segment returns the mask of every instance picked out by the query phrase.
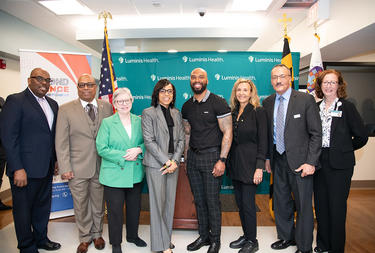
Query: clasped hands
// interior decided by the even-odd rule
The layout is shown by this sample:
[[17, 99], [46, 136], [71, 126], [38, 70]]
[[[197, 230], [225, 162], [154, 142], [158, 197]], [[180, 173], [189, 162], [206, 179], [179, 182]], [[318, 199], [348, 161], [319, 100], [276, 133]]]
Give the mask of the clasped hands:
[[164, 171], [162, 173], [162, 175], [169, 173], [168, 174], [172, 173], [176, 170], [178, 166], [176, 162], [175, 161], [170, 159], [170, 160], [167, 161], [161, 169], [160, 167], [160, 171]]

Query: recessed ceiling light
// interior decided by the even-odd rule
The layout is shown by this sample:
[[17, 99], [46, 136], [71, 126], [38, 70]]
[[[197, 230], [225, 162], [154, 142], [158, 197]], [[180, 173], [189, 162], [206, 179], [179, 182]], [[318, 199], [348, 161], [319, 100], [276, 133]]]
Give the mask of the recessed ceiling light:
[[233, 0], [230, 10], [233, 11], [245, 12], [248, 11], [263, 11], [267, 10], [272, 1], [273, 0], [260, 0], [262, 1], [256, 0]]
[[38, 3], [44, 6], [53, 12], [58, 15], [93, 15], [94, 13], [86, 6], [75, 0], [48, 0], [44, 1], [38, 1]]
[[169, 48], [168, 53], [176, 53], [179, 51], [175, 49], [170, 49]]

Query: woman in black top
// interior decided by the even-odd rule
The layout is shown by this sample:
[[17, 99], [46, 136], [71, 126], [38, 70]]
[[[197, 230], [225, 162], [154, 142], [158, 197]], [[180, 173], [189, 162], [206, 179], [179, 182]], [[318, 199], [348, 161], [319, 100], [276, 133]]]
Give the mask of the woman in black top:
[[234, 188], [236, 200], [238, 207], [244, 235], [235, 241], [230, 243], [230, 247], [236, 249], [241, 247], [240, 253], [252, 253], [257, 251], [259, 246], [256, 237], [256, 212], [255, 197], [257, 185], [261, 183], [262, 179], [267, 147], [267, 123], [265, 110], [260, 105], [259, 99], [255, 85], [251, 80], [242, 79], [238, 79], [233, 87], [230, 100], [230, 105], [232, 110], [233, 126], [233, 140], [228, 161], [229, 175], [232, 180]]

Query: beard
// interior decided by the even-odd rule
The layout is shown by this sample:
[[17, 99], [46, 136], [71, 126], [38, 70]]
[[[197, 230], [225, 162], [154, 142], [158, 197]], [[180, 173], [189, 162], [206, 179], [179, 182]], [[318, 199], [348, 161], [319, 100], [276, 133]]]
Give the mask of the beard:
[[[206, 83], [202, 83], [196, 82], [192, 84], [191, 82], [191, 88], [193, 92], [193, 93], [198, 94], [198, 95], [203, 93], [206, 90], [207, 86], [207, 81]], [[197, 83], [201, 84], [201, 88], [199, 89], [194, 88], [194, 84], [195, 84]]]

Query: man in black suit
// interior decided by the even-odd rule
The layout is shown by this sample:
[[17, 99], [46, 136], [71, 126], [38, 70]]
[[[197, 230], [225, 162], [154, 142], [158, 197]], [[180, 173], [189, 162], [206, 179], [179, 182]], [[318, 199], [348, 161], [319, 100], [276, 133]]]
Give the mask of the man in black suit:
[[21, 253], [34, 253], [38, 252], [38, 248], [49, 250], [56, 250], [60, 248], [60, 244], [49, 240], [47, 236], [47, 227], [49, 219], [51, 203], [52, 179], [56, 160], [55, 145], [55, 130], [58, 106], [55, 100], [45, 96], [49, 89], [51, 80], [48, 72], [40, 68], [35, 68], [31, 73], [28, 79], [28, 87], [22, 92], [9, 95], [5, 103], [2, 111], [1, 132], [1, 136], [7, 157], [7, 174], [10, 181], [13, 203], [13, 214], [16, 233], [19, 248]]
[[[265, 165], [267, 171], [271, 173], [271, 167], [274, 177], [274, 209], [277, 232], [279, 240], [271, 245], [271, 249], [284, 249], [292, 245], [297, 245], [298, 250], [295, 252], [311, 252], [312, 248], [313, 232], [313, 211], [312, 207], [313, 175], [317, 166], [321, 148], [322, 138], [322, 134], [321, 123], [319, 113], [313, 96], [293, 90], [291, 87], [291, 74], [289, 68], [282, 64], [274, 66], [271, 72], [271, 82], [276, 93], [268, 97], [263, 101], [263, 105], [266, 110], [269, 124], [269, 146], [268, 159]], [[297, 210], [297, 215], [296, 224], [294, 224], [294, 211]]]

